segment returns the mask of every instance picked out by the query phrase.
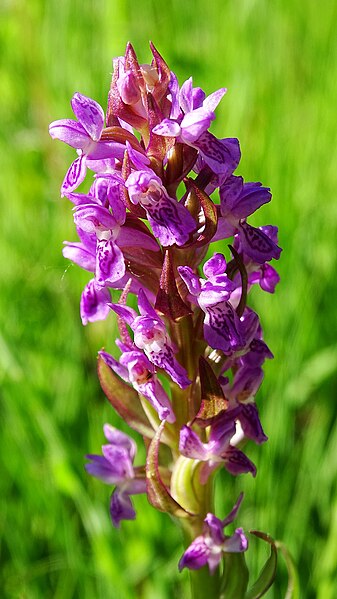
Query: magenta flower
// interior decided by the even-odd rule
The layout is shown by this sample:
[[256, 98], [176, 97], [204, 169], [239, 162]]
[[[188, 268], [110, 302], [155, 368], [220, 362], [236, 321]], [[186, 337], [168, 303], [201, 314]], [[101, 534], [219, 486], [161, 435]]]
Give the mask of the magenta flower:
[[242, 528], [237, 528], [232, 536], [228, 536], [224, 534], [224, 528], [234, 520], [243, 498], [243, 494], [241, 494], [233, 509], [225, 519], [221, 520], [217, 518], [214, 514], [208, 513], [204, 521], [203, 534], [197, 537], [186, 550], [179, 562], [179, 571], [186, 567], [193, 570], [199, 569], [207, 564], [211, 573], [213, 573], [220, 563], [224, 553], [235, 553], [247, 551], [248, 546], [248, 542]]
[[138, 350], [135, 345], [127, 346], [119, 341], [118, 345], [124, 350], [119, 361], [105, 351], [100, 351], [99, 354], [110, 368], [125, 381], [132, 384], [135, 390], [145, 397], [156, 411], [160, 419], [173, 423], [176, 419], [168, 396], [158, 378], [155, 372], [154, 366], [149, 360], [143, 352]]
[[79, 151], [80, 155], [72, 164], [68, 170], [61, 188], [61, 194], [65, 195], [75, 190], [85, 178], [87, 167], [86, 163], [87, 159], [92, 160], [99, 160], [113, 156], [122, 159], [125, 148], [123, 144], [100, 141], [101, 134], [104, 126], [104, 113], [102, 107], [95, 101], [79, 93], [75, 93], [71, 102], [73, 110], [77, 120], [65, 119], [57, 120], [50, 124], [49, 128], [49, 132], [52, 138], [59, 139]]
[[153, 232], [163, 246], [170, 246], [174, 244], [180, 246], [187, 242], [191, 232], [196, 229], [196, 223], [186, 208], [176, 200], [169, 196], [160, 178], [151, 169], [147, 168], [146, 170], [135, 171], [131, 173], [125, 183], [129, 193], [130, 199], [133, 204], [140, 204], [145, 210]]
[[132, 438], [118, 430], [108, 424], [104, 424], [104, 433], [108, 443], [102, 446], [102, 456], [98, 455], [87, 455], [86, 458], [92, 461], [84, 465], [88, 473], [97, 478], [110, 485], [115, 485], [115, 489], [111, 497], [110, 506], [110, 513], [113, 525], [119, 528], [120, 521], [124, 519], [129, 520], [135, 519], [136, 514], [131, 501], [130, 495], [142, 493], [146, 492], [146, 482], [141, 469], [132, 467], [136, 451], [136, 445]]
[[243, 349], [246, 343], [244, 327], [236, 313], [232, 304], [229, 300], [232, 292], [236, 290], [236, 285], [228, 277], [226, 273], [226, 260], [222, 254], [216, 254], [206, 262], [203, 269], [206, 279], [202, 279], [197, 276], [189, 266], [182, 266], [178, 267], [178, 272], [185, 283], [189, 292], [191, 301], [197, 302], [200, 307], [205, 313], [204, 326], [204, 333], [205, 339], [210, 346], [215, 349], [220, 349], [228, 355], [236, 351]]
[[256, 475], [256, 469], [253, 463], [247, 458], [243, 452], [239, 450], [230, 443], [236, 432], [236, 425], [235, 421], [240, 417], [240, 408], [236, 408], [222, 412], [214, 418], [210, 430], [209, 439], [206, 443], [201, 441], [199, 437], [191, 427], [186, 425], [181, 428], [180, 435], [179, 449], [181, 454], [189, 458], [204, 462], [200, 475], [200, 480], [204, 485], [207, 481], [209, 476], [221, 463], [231, 474], [236, 475], [249, 472], [254, 476]]
[[167, 333], [165, 324], [151, 305], [144, 292], [140, 290], [138, 296], [138, 304], [140, 313], [139, 317], [135, 310], [129, 307], [118, 304], [110, 304], [110, 307], [130, 326], [134, 333], [134, 343], [137, 348], [143, 351], [151, 363], [167, 372], [174, 382], [178, 384], [183, 389], [190, 385], [191, 382], [187, 375], [186, 371], [177, 361], [174, 357], [176, 350]]

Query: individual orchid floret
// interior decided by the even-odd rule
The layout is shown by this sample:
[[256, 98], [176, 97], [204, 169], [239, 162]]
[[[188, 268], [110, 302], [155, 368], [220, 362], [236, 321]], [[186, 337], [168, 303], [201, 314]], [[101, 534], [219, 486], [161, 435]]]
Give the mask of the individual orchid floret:
[[144, 353], [133, 346], [134, 347], [126, 347], [118, 361], [105, 351], [100, 351], [99, 354], [110, 368], [125, 381], [132, 384], [135, 390], [146, 398], [158, 414], [160, 419], [171, 423], [175, 422], [175, 416], [168, 396], [157, 377], [154, 366], [144, 354]]
[[229, 176], [237, 167], [241, 157], [239, 144], [237, 139], [228, 138], [219, 140], [207, 130], [215, 117], [214, 111], [226, 92], [226, 88], [221, 88], [206, 98], [204, 92], [199, 88], [192, 88], [192, 77], [182, 85], [179, 95], [180, 112], [177, 111], [176, 102], [172, 104], [174, 108], [170, 119], [166, 118], [153, 128], [153, 133], [160, 136], [176, 138], [176, 141], [193, 147], [197, 149], [206, 163], [214, 173]]
[[102, 107], [94, 100], [79, 93], [75, 93], [71, 102], [73, 111], [78, 121], [67, 119], [63, 119], [52, 122], [49, 127], [49, 132], [52, 138], [61, 140], [79, 151], [80, 155], [72, 164], [68, 170], [63, 182], [61, 189], [61, 194], [64, 195], [73, 191], [82, 183], [85, 177], [87, 167], [86, 163], [87, 159], [94, 160], [115, 157], [122, 160], [125, 148], [123, 144], [120, 143], [100, 141], [104, 125], [104, 113]]
[[204, 325], [204, 333], [205, 339], [210, 346], [215, 349], [220, 349], [227, 355], [244, 348], [246, 341], [243, 325], [234, 308], [229, 300], [232, 292], [236, 290], [236, 285], [230, 280], [225, 272], [226, 268], [226, 260], [222, 254], [215, 254], [212, 258], [207, 261], [204, 266], [204, 273], [208, 279], [204, 280], [199, 278], [189, 266], [182, 266], [178, 267], [178, 272], [185, 283], [190, 295], [198, 304], [205, 314]]
[[179, 571], [186, 567], [193, 570], [199, 569], [207, 564], [212, 575], [220, 563], [224, 553], [235, 553], [247, 551], [248, 545], [248, 541], [244, 533], [242, 528], [237, 528], [232, 536], [228, 536], [224, 534], [224, 528], [234, 520], [243, 498], [243, 494], [241, 494], [233, 509], [225, 519], [221, 520], [211, 513], [208, 513], [204, 521], [203, 534], [197, 537], [186, 550], [179, 562]]
[[210, 474], [221, 464], [233, 475], [249, 472], [254, 476], [256, 475], [256, 469], [253, 463], [247, 458], [243, 452], [239, 450], [230, 443], [236, 432], [236, 421], [239, 417], [240, 413], [240, 408], [235, 408], [232, 410], [227, 410], [220, 413], [214, 419], [210, 428], [209, 440], [205, 443], [202, 442], [197, 434], [190, 426], [184, 425], [180, 432], [180, 436], [179, 449], [181, 454], [189, 458], [204, 462], [203, 466], [200, 472], [200, 480], [202, 484], [206, 483]]
[[[159, 246], [152, 236], [135, 227], [131, 228], [126, 224], [126, 207], [121, 199], [119, 190], [120, 184], [113, 179], [112, 185], [109, 178], [98, 177], [94, 188], [96, 196], [86, 195], [86, 201], [82, 201], [75, 206], [74, 219], [81, 241], [80, 245], [75, 243], [71, 244], [67, 243], [64, 254], [67, 258], [74, 259], [83, 267], [89, 270], [95, 271], [95, 279], [97, 287], [113, 286], [116, 282], [123, 278], [126, 272], [124, 256], [121, 248], [127, 246], [134, 247], [138, 246], [151, 251], [159, 251]], [[92, 270], [92, 264], [88, 259], [88, 254], [94, 254], [95, 266]], [[82, 258], [84, 265], [80, 263]]]
[[188, 241], [191, 232], [196, 229], [196, 224], [193, 218], [185, 206], [169, 196], [160, 178], [149, 168], [135, 171], [130, 174], [125, 183], [127, 189], [132, 203], [141, 205], [145, 210], [153, 232], [163, 246], [170, 246], [174, 244], [181, 246]]
[[269, 293], [274, 293], [276, 285], [280, 282], [280, 277], [276, 270], [268, 263], [263, 263], [265, 264], [258, 265], [256, 270], [249, 274], [248, 278], [248, 282], [250, 285], [257, 284], [261, 287], [261, 289]]
[[131, 501], [130, 495], [142, 493], [146, 492], [146, 482], [142, 468], [134, 468], [133, 463], [136, 452], [136, 445], [132, 438], [106, 423], [103, 430], [108, 443], [102, 446], [102, 451], [103, 455], [86, 455], [87, 459], [92, 460], [84, 466], [88, 473], [101, 480], [107, 484], [116, 486], [110, 501], [110, 513], [113, 525], [118, 528], [122, 519], [130, 520], [135, 519], [136, 514]]
[[177, 361], [174, 357], [176, 349], [169, 338], [165, 324], [151, 305], [144, 292], [140, 290], [138, 296], [138, 303], [140, 314], [139, 317], [135, 310], [127, 306], [123, 306], [119, 304], [110, 304], [110, 307], [130, 326], [134, 333], [134, 343], [137, 348], [143, 351], [151, 363], [167, 372], [174, 382], [175, 382], [182, 388], [189, 386], [191, 382], [187, 375], [186, 371]]
[[260, 265], [275, 258], [279, 258], [281, 251], [277, 244], [277, 240], [271, 238], [263, 228], [257, 228], [250, 225], [246, 222], [246, 218], [271, 199], [270, 189], [262, 186], [260, 182], [250, 183], [244, 183], [243, 178], [232, 175], [220, 186], [220, 214], [218, 220], [218, 226], [217, 233], [213, 239], [214, 241], [236, 235], [235, 247], [240, 246], [240, 251], [244, 252], [252, 261]]

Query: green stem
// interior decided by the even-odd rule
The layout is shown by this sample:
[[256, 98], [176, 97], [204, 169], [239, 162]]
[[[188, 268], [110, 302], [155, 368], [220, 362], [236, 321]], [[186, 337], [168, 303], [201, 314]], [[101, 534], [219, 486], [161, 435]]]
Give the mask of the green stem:
[[204, 566], [204, 567], [198, 570], [190, 571], [191, 597], [193, 599], [220, 599], [220, 581], [219, 568], [217, 568], [213, 575], [210, 574], [208, 566]]

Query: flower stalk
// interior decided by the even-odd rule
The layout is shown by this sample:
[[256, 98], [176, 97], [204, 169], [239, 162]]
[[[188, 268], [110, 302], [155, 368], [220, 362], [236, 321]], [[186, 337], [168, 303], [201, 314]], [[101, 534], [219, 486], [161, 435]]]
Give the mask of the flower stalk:
[[[132, 496], [146, 492], [150, 504], [157, 510], [168, 513], [181, 522], [186, 546], [178, 567], [190, 569], [192, 598], [244, 598], [249, 579], [244, 557], [249, 542], [241, 526], [228, 535], [225, 528], [235, 520], [243, 497], [241, 493], [229, 515], [222, 519], [214, 514], [213, 493], [217, 472], [224, 467], [228, 476], [256, 475], [256, 467], [238, 445], [243, 439], [262, 445], [267, 439], [261, 424], [255, 397], [263, 378], [263, 361], [273, 355], [264, 341], [259, 317], [249, 306], [249, 293], [254, 284], [272, 294], [280, 278], [270, 262], [280, 257], [276, 226], [254, 227], [246, 221], [252, 213], [271, 200], [270, 189], [257, 182], [245, 182], [236, 172], [241, 156], [239, 141], [234, 138], [216, 138], [209, 130], [225, 87], [207, 95], [188, 78], [182, 86], [152, 43], [152, 63], [141, 66], [130, 42], [123, 56], [115, 59], [106, 117], [99, 103], [77, 92], [71, 102], [76, 119], [61, 119], [50, 124], [50, 135], [77, 149], [78, 156], [67, 170], [60, 193], [72, 202], [78, 241], [64, 243], [63, 255], [91, 274], [80, 300], [80, 313], [83, 324], [116, 317], [120, 336], [115, 340], [120, 358], [104, 350], [99, 351], [98, 372], [102, 387], [113, 408], [129, 426], [143, 435], [147, 451], [146, 464], [135, 467], [137, 446], [131, 437], [106, 424], [103, 430], [107, 441], [102, 447], [102, 455], [88, 454], [87, 472], [114, 487], [110, 502], [111, 523], [118, 528], [123, 520], [137, 517]], [[112, 303], [110, 289], [121, 290], [119, 301]], [[233, 505], [233, 498], [224, 497], [224, 505]], [[90, 186], [79, 188], [90, 176]]]

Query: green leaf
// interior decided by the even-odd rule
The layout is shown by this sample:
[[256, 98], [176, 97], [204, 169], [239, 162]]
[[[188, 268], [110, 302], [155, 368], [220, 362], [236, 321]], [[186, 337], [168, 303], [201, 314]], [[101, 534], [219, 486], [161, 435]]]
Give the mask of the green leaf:
[[163, 420], [148, 448], [147, 454], [146, 467], [147, 490], [148, 500], [154, 507], [160, 511], [169, 513], [178, 517], [188, 517], [189, 515], [173, 498], [162, 480], [159, 470], [159, 464], [158, 460], [159, 456], [159, 450], [160, 440], [165, 424]]
[[223, 580], [221, 590], [220, 599], [244, 599], [247, 588], [249, 577], [249, 572], [246, 563], [244, 553], [228, 553], [224, 555], [224, 569]]
[[128, 385], [115, 374], [105, 363], [103, 359], [99, 356], [97, 369], [101, 386], [107, 398], [116, 411], [129, 426], [143, 435], [152, 439], [154, 432], [142, 407], [138, 394], [132, 387]]
[[297, 569], [293, 559], [291, 555], [285, 545], [279, 541], [275, 541], [276, 548], [280, 550], [285, 560], [287, 568], [288, 574], [288, 585], [285, 597], [285, 599], [299, 599], [300, 595], [299, 580]]
[[258, 531], [250, 531], [250, 533], [260, 538], [269, 543], [271, 547], [271, 551], [270, 555], [262, 569], [256, 582], [246, 594], [244, 599], [258, 599], [263, 596], [272, 585], [276, 576], [277, 562], [277, 548], [275, 542], [268, 534]]

